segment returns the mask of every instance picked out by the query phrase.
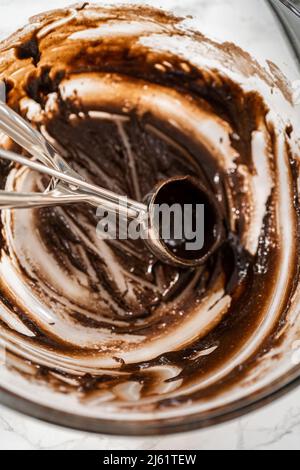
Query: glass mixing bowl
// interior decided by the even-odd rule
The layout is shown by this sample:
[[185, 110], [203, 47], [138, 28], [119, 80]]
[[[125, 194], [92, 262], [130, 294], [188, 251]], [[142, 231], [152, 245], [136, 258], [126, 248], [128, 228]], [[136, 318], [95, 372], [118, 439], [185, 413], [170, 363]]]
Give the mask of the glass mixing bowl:
[[[298, 272], [294, 271], [293, 280], [288, 268], [298, 254], [289, 248], [293, 245], [292, 219], [289, 215], [289, 186], [285, 177], [285, 168], [281, 168], [282, 176], [279, 186], [281, 210], [276, 230], [283, 236], [279, 243], [285, 244], [280, 264], [266, 288], [272, 290], [266, 315], [262, 318], [256, 317], [253, 326], [244, 321], [240, 336], [247, 339], [232, 355], [217, 363], [205, 378], [198, 374], [195, 379], [180, 375], [190, 360], [198, 361], [218, 351], [218, 343], [204, 345], [202, 350], [189, 350], [187, 346], [197, 335], [197, 329], [203, 320], [201, 316], [187, 330], [182, 322], [180, 331], [170, 335], [168, 345], [155, 356], [150, 343], [137, 369], [125, 369], [136, 359], [128, 354], [128, 362], [124, 361], [122, 352], [97, 366], [97, 345], [101, 338], [99, 324], [95, 338], [81, 323], [72, 329], [63, 313], [58, 320], [56, 312], [59, 301], [54, 297], [44, 305], [36, 291], [38, 283], [34, 275], [24, 285], [15, 271], [16, 266], [7, 256], [12, 245], [24, 263], [28, 263], [27, 252], [34, 258], [39, 254], [35, 234], [30, 232], [31, 246], [23, 245], [29, 231], [30, 214], [12, 216], [9, 212], [2, 213], [2, 228], [7, 238], [7, 250], [2, 247], [1, 280], [9, 290], [10, 303], [1, 293], [0, 336], [2, 351], [2, 365], [0, 369], [0, 400], [9, 407], [46, 421], [88, 431], [128, 435], [145, 435], [180, 432], [212, 425], [241, 415], [271, 401], [296, 386], [300, 380], [300, 336]], [[299, 153], [297, 131], [300, 127], [299, 42], [299, 20], [276, 1], [268, 2], [239, 0], [202, 2], [154, 1], [147, 0], [147, 4], [164, 7], [185, 18], [176, 21], [176, 35], [173, 30], [173, 20], [147, 13], [147, 19], [135, 9], [135, 20], [107, 11], [109, 26], [88, 28], [82, 22], [71, 40], [100, 39], [120, 35], [125, 42], [134, 29], [138, 40], [152, 53], [148, 56], [150, 63], [154, 54], [163, 51], [180, 58], [181, 74], [168, 75], [170, 82], [191, 73], [191, 64], [202, 64], [208, 75], [221, 65], [230, 80], [246, 86], [247, 90], [258, 89], [267, 96], [270, 109], [286, 122], [294, 122], [293, 150], [295, 158]], [[35, 17], [26, 31], [1, 44], [0, 61], [5, 56], [8, 62], [0, 66], [0, 71], [12, 67], [7, 82], [9, 92], [21, 80], [27, 66], [34, 67], [40, 60], [39, 51], [34, 48], [35, 41], [56, 41], [85, 7], [78, 4], [61, 17]], [[29, 102], [21, 85], [17, 94], [17, 101], [29, 119], [38, 126], [41, 101]], [[9, 20], [1, 36], [16, 29], [14, 14], [16, 8], [28, 16], [26, 4], [16, 1], [0, 7]], [[52, 336], [46, 344], [42, 333], [54, 327], [56, 335], [65, 335], [71, 346], [60, 351], [54, 345]], [[95, 342], [94, 357], [79, 356], [72, 349], [72, 341], [83, 345], [88, 340]], [[232, 42], [248, 52], [268, 71], [268, 84], [258, 64], [248, 70], [251, 57], [227, 44]], [[169, 352], [178, 353], [181, 335], [186, 335], [186, 352], [175, 365]], [[174, 97], [180, 103], [181, 95], [164, 95], [164, 106], [157, 104], [160, 113], [165, 112]], [[209, 392], [191, 399], [191, 389], [198, 394], [205, 380], [215, 385]], [[151, 108], [153, 100], [147, 101], [148, 86], [143, 81], [144, 91], [139, 97], [139, 104]], [[279, 319], [276, 312], [287, 295], [286, 276], [292, 292]], [[18, 50], [17, 59], [26, 65], [24, 69], [14, 64], [9, 51], [13, 45]], [[49, 60], [58, 63], [65, 50], [54, 48]], [[171, 63], [167, 60], [156, 64], [156, 73], [165, 73]], [[55, 112], [55, 86], [46, 108], [48, 112]], [[178, 107], [176, 117], [181, 126], [185, 127], [183, 108]], [[26, 34], [36, 30], [38, 24], [39, 32], [30, 43], [25, 41]], [[12, 225], [18, 221], [18, 243], [14, 244]], [[115, 83], [114, 93], [122, 93], [121, 79]], [[111, 114], [114, 110], [108, 88], [105, 88]], [[23, 317], [12, 305], [24, 303]], [[94, 63], [82, 66], [82, 73], [91, 72]], [[59, 97], [65, 100], [70, 89], [67, 84]], [[29, 311], [37, 315], [32, 323], [25, 320]], [[292, 130], [290, 125], [278, 135], [286, 133], [291, 139]], [[292, 177], [296, 188], [298, 180], [296, 166]], [[130, 66], [135, 68], [140, 56], [136, 54]], [[264, 198], [264, 182], [259, 188], [259, 198]], [[190, 30], [202, 33], [218, 42], [203, 38]], [[123, 109], [125, 115], [133, 104], [126, 102]], [[219, 299], [209, 307], [212, 317]], [[148, 76], [158, 86], [158, 74]], [[84, 54], [82, 50], [75, 55], [79, 63]], [[95, 12], [91, 11], [88, 21], [95, 21]], [[125, 62], [128, 67], [132, 58], [129, 53]], [[219, 144], [224, 144], [225, 135], [221, 134]], [[259, 341], [264, 336], [264, 347], [259, 347]], [[61, 0], [53, 3], [53, 7], [62, 5]], [[50, 84], [42, 80], [43, 90]], [[35, 93], [34, 85], [26, 94]], [[151, 350], [151, 362], [145, 359]], [[259, 297], [255, 309], [260, 310]], [[15, 186], [10, 178], [6, 184]], [[97, 82], [97, 86], [105, 86], [104, 82]], [[62, 283], [58, 275], [54, 282]], [[53, 287], [45, 282], [49, 292]], [[34, 342], [37, 337], [41, 338], [41, 343]], [[197, 362], [199, 374], [202, 363]], [[133, 340], [140, 343], [138, 334]], [[287, 78], [282, 77], [277, 65]], [[76, 93], [81, 85], [76, 82]], [[217, 42], [225, 43], [220, 49]], [[219, 61], [222, 50], [223, 64]], [[132, 90], [129, 82], [126, 91]], [[89, 97], [83, 94], [83, 101]]]

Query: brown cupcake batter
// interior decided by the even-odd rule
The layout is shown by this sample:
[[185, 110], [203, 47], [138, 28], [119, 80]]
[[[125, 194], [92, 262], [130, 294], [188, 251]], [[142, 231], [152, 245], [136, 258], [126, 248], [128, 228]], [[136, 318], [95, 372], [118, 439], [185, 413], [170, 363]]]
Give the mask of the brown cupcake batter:
[[[220, 212], [226, 221], [227, 237], [225, 242], [203, 267], [196, 270], [182, 270], [164, 265], [154, 258], [141, 243], [129, 241], [98, 241], [95, 232], [97, 221], [95, 210], [85, 205], [2, 214], [1, 253], [1, 301], [18, 326], [0, 314], [0, 330], [12, 344], [11, 367], [20, 369], [21, 358], [30, 359], [30, 376], [61, 391], [78, 394], [82, 400], [98, 397], [109, 403], [148, 410], [189, 403], [220, 393], [240, 380], [261, 355], [272, 347], [275, 333], [282, 327], [298, 278], [298, 200], [293, 156], [288, 144], [290, 135], [279, 136], [268, 116], [269, 108], [259, 92], [248, 91], [219, 69], [200, 67], [167, 48], [167, 38], [188, 37], [204, 53], [210, 54], [245, 77], [255, 76], [269, 86], [273, 78], [244, 52], [230, 44], [218, 45], [196, 33], [181, 31], [179, 19], [155, 10], [144, 8], [108, 9], [86, 5], [78, 5], [68, 9], [54, 11], [32, 19], [32, 24], [0, 45], [0, 78], [5, 80], [8, 90], [7, 102], [47, 136], [78, 173], [91, 182], [140, 200], [161, 180], [178, 175], [192, 175], [217, 196]], [[38, 175], [1, 164], [1, 186], [16, 190], [39, 190], [46, 185]], [[285, 191], [288, 228], [291, 238], [289, 249], [281, 224], [283, 193], [279, 183], [282, 176], [278, 158], [284, 162], [289, 191]], [[165, 48], [151, 47], [151, 39], [163, 42]], [[29, 354], [32, 349], [36, 352], [33, 359]]]

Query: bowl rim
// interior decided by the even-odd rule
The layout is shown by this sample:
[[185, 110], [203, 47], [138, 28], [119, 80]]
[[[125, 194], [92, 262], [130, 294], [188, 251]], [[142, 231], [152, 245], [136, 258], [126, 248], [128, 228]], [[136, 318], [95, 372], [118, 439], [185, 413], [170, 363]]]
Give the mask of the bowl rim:
[[50, 424], [85, 432], [118, 436], [152, 436], [183, 433], [207, 428], [236, 419], [272, 403], [292, 391], [300, 385], [300, 366], [295, 366], [292, 370], [287, 372], [282, 376], [276, 379], [266, 386], [249, 396], [236, 400], [213, 411], [201, 412], [174, 418], [134, 421], [93, 418], [63, 411], [40, 404], [0, 387], [0, 403], [17, 412]]
[[291, 11], [296, 15], [299, 17], [300, 17], [300, 10], [298, 6], [294, 4], [296, 3], [290, 0], [280, 0], [281, 3], [287, 7]]

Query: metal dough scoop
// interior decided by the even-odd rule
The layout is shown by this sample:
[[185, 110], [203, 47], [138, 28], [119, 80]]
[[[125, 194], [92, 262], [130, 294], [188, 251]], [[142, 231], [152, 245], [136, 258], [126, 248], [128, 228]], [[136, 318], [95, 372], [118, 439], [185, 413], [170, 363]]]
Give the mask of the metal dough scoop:
[[[165, 263], [181, 267], [195, 267], [204, 263], [222, 242], [224, 233], [222, 220], [214, 196], [197, 182], [194, 178], [187, 176], [172, 178], [159, 184], [145, 200], [147, 204], [140, 203], [126, 197], [118, 195], [108, 190], [84, 181], [65, 161], [45, 138], [22, 118], [4, 103], [5, 97], [5, 85], [0, 82], [0, 129], [40, 162], [34, 161], [10, 151], [0, 149], [0, 157], [7, 160], [23, 165], [53, 178], [51, 185], [48, 190], [42, 193], [19, 193], [0, 191], [0, 209], [39, 208], [43, 207], [79, 203], [87, 203], [97, 207], [101, 207], [108, 211], [130, 220], [136, 220], [144, 227], [145, 233], [143, 239], [152, 253]], [[162, 238], [155, 214], [155, 207], [157, 203], [161, 204], [165, 202], [164, 198], [170, 194], [176, 199], [176, 195], [182, 195], [193, 194], [195, 199], [204, 204], [209, 212], [209, 234], [201, 249], [194, 251], [184, 251], [185, 241], [167, 240]]]

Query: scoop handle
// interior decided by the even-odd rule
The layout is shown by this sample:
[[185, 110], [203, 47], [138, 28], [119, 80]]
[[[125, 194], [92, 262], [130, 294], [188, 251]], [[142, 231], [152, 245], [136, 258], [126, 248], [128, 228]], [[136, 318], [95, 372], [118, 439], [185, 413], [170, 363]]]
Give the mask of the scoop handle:
[[35, 129], [30, 125], [20, 116], [1, 100], [0, 102], [0, 129], [14, 141], [42, 163], [46, 165], [61, 171], [71, 170], [64, 160], [59, 156], [53, 146]]
[[79, 178], [77, 174], [74, 176], [64, 172], [55, 169], [45, 165], [31, 160], [23, 156], [0, 148], [0, 158], [16, 163], [52, 177], [60, 181], [67, 183], [66, 187], [60, 188], [60, 193], [67, 197], [70, 194], [81, 196], [88, 202], [96, 206], [100, 206], [104, 207], [109, 211], [124, 215], [131, 219], [142, 218], [147, 211], [147, 206], [124, 196], [119, 195], [109, 190], [89, 183]]
[[66, 195], [57, 194], [53, 191], [46, 193], [19, 193], [4, 191], [0, 191], [0, 210], [13, 209], [19, 209], [40, 208], [54, 206], [58, 206], [85, 202], [89, 202], [87, 196], [83, 195], [78, 195], [74, 194]]

